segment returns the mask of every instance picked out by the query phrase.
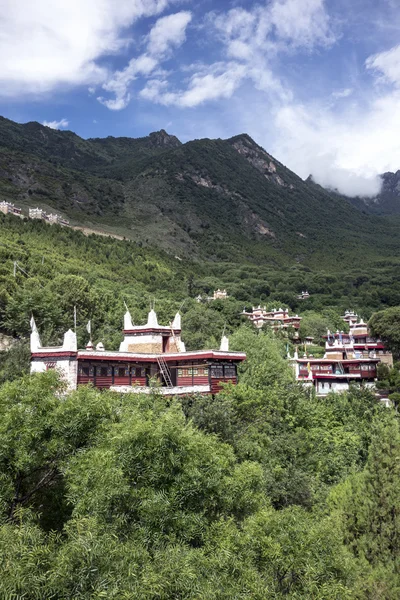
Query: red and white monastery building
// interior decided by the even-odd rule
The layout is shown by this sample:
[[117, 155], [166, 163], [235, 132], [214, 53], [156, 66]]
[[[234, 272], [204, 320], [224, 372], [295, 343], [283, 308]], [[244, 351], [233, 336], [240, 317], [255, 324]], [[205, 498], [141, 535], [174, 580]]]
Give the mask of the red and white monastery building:
[[242, 313], [245, 316], [258, 328], [262, 328], [266, 323], [276, 329], [282, 328], [286, 329], [290, 327], [297, 329], [300, 327], [301, 319], [298, 315], [289, 315], [289, 309], [274, 309], [271, 311], [267, 311], [265, 306], [263, 307], [260, 306], [252, 308], [252, 312], [248, 312], [244, 309]]
[[297, 349], [293, 357], [288, 357], [295, 371], [297, 381], [301, 382], [309, 386], [314, 386], [317, 396], [325, 396], [331, 392], [340, 392], [347, 391], [352, 383], [356, 383], [365, 387], [373, 388], [377, 377], [377, 365], [382, 362], [390, 366], [394, 365], [392, 355], [385, 347], [381, 340], [371, 337], [367, 324], [362, 321], [357, 322], [357, 317], [354, 313], [346, 312], [347, 319], [343, 317], [350, 325], [349, 333], [340, 332], [332, 333], [328, 331], [325, 347], [325, 353], [323, 358], [315, 358], [311, 355], [299, 357]]
[[123, 340], [118, 351], [107, 351], [100, 342], [94, 349], [90, 341], [86, 349], [78, 350], [76, 334], [71, 330], [65, 333], [63, 345], [58, 347], [44, 347], [41, 343], [39, 333], [33, 320], [32, 322], [31, 345], [31, 372], [42, 372], [56, 367], [61, 373], [71, 391], [79, 385], [91, 384], [98, 388], [104, 388], [123, 393], [150, 392], [152, 381], [158, 381], [160, 385], [159, 392], [168, 395], [199, 393], [206, 394], [214, 394], [220, 391], [223, 383], [237, 383], [237, 365], [246, 359], [245, 353], [229, 351], [229, 339], [223, 336], [219, 350], [186, 351], [185, 346], [181, 338], [181, 318], [178, 312], [170, 326], [159, 325], [155, 311], [150, 310], [146, 325], [133, 325], [129, 311], [125, 312], [124, 321]]

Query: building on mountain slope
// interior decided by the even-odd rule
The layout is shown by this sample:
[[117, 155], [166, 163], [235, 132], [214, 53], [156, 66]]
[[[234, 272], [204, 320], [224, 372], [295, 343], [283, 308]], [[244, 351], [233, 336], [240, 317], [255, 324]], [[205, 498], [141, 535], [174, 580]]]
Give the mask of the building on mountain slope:
[[377, 365], [381, 362], [393, 366], [393, 358], [391, 354], [385, 347], [381, 340], [370, 337], [367, 325], [361, 321], [353, 325], [349, 333], [340, 332], [332, 333], [328, 331], [325, 347], [325, 353], [323, 358], [315, 358], [306, 354], [300, 358], [297, 349], [293, 357], [288, 357], [295, 371], [296, 380], [314, 388], [318, 396], [325, 396], [331, 392], [340, 392], [347, 391], [352, 383], [372, 388], [377, 378]]
[[246, 312], [246, 309], [243, 309], [242, 315], [246, 316], [257, 328], [261, 328], [265, 323], [271, 326], [275, 329], [287, 328], [292, 327], [296, 329], [300, 327], [301, 318], [297, 315], [289, 315], [289, 309], [274, 309], [271, 311], [267, 311], [265, 306], [263, 307], [260, 306], [256, 307], [252, 307], [252, 312]]
[[218, 289], [213, 292], [213, 296], [212, 298], [213, 300], [217, 300], [218, 299], [223, 300], [228, 298], [228, 295], [225, 289], [223, 290]]
[[198, 303], [205, 302], [209, 302], [215, 300], [224, 300], [228, 298], [229, 297], [225, 289], [223, 290], [218, 289], [213, 292], [213, 296], [204, 296], [200, 294], [196, 297], [196, 299]]
[[58, 224], [62, 226], [67, 226], [69, 225], [69, 221], [61, 216], [57, 214], [49, 214], [47, 216], [49, 223], [54, 224]]
[[38, 219], [48, 221], [48, 216], [44, 210], [40, 208], [36, 207], [37, 208], [29, 208], [29, 218], [34, 219]]
[[219, 350], [186, 351], [185, 346], [181, 338], [181, 318], [179, 312], [169, 326], [159, 325], [155, 311], [150, 310], [146, 325], [133, 325], [129, 311], [124, 316], [124, 338], [118, 351], [106, 351], [100, 342], [95, 349], [90, 340], [85, 350], [78, 350], [76, 334], [70, 330], [64, 335], [63, 345], [58, 347], [43, 347], [33, 317], [31, 321], [31, 373], [40, 372], [55, 368], [59, 369], [70, 390], [76, 389], [77, 385], [90, 384], [96, 387], [110, 389], [117, 392], [149, 392], [151, 388], [150, 383], [155, 380], [159, 382], [161, 394], [170, 395], [198, 393], [205, 394], [216, 394], [221, 388], [221, 384], [229, 382], [237, 384], [237, 365], [246, 359], [246, 354], [239, 352], [229, 352], [229, 339], [223, 336]]
[[17, 207], [12, 203], [6, 201], [2, 201], [1, 203], [0, 201], [0, 212], [1, 212], [5, 214], [11, 214], [17, 216], [22, 217], [22, 209]]
[[309, 298], [310, 296], [309, 292], [307, 291], [302, 291], [297, 297], [298, 300], [305, 300]]
[[358, 315], [354, 311], [346, 310], [344, 315], [341, 316], [341, 319], [346, 322], [349, 326], [350, 328], [355, 325], [358, 321]]

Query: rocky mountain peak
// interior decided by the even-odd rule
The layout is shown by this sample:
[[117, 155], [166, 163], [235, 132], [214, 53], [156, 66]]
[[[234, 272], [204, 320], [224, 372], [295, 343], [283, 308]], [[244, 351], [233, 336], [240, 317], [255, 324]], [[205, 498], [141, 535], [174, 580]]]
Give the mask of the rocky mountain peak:
[[163, 128], [159, 131], [150, 133], [149, 137], [153, 145], [157, 147], [174, 148], [181, 146], [182, 144], [176, 136], [168, 134]]

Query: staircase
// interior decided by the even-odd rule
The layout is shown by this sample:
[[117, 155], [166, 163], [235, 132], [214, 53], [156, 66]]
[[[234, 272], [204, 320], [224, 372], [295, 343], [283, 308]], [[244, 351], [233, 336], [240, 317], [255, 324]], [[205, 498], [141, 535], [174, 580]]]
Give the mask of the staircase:
[[171, 378], [171, 374], [166, 362], [163, 357], [161, 357], [161, 356], [157, 358], [158, 365], [161, 373], [164, 379], [166, 386], [170, 388], [173, 387]]

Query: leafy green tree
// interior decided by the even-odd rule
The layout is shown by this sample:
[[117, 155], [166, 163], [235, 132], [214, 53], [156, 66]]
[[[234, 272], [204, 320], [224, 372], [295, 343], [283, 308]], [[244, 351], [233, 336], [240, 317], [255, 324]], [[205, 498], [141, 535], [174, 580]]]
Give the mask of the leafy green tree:
[[369, 322], [369, 326], [373, 335], [378, 337], [385, 341], [396, 357], [400, 357], [400, 306], [395, 306], [376, 313], [372, 316]]
[[397, 417], [391, 412], [381, 418], [375, 420], [372, 439], [365, 470], [351, 477], [332, 493], [332, 501], [338, 511], [343, 522], [346, 542], [360, 562], [361, 568], [368, 573], [368, 577], [358, 583], [366, 596], [376, 598], [379, 590], [379, 597], [389, 599], [400, 590], [400, 520], [398, 502], [400, 491], [400, 429]]

